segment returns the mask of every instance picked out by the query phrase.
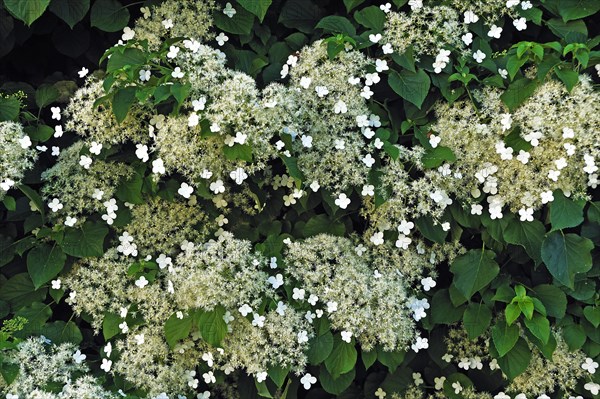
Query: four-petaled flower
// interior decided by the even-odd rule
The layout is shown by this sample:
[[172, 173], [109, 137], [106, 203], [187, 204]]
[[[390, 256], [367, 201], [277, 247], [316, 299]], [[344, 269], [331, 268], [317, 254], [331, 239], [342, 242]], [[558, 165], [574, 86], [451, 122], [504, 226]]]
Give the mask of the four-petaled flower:
[[599, 364], [592, 359], [590, 358], [586, 358], [585, 362], [581, 365], [581, 368], [587, 371], [592, 374], [595, 374], [596, 370], [599, 366]]
[[338, 207], [342, 209], [346, 209], [349, 204], [350, 204], [351, 200], [347, 196], [345, 193], [341, 193], [338, 197], [334, 202]]
[[341, 339], [346, 342], [348, 343], [352, 342], [351, 341], [353, 333], [350, 331], [341, 331]]
[[178, 194], [179, 194], [184, 197], [184, 198], [189, 199], [193, 191], [193, 187], [184, 182], [182, 182], [178, 190]]
[[308, 373], [304, 375], [300, 380], [301, 383], [306, 390], [309, 390], [311, 387], [311, 385], [315, 384], [317, 381], [316, 377], [313, 376], [309, 373]]

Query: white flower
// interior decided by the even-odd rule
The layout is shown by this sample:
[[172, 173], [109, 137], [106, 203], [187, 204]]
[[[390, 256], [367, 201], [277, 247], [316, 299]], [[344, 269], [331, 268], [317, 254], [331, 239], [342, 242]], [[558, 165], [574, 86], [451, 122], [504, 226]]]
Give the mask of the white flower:
[[171, 73], [172, 77], [177, 78], [183, 78], [184, 74], [184, 72], [182, 72], [180, 67], [175, 67], [174, 71]]
[[298, 333], [297, 334], [298, 343], [300, 344], [308, 342], [308, 338], [307, 331], [305, 330], [303, 330]]
[[348, 79], [348, 83], [352, 85], [356, 85], [360, 83], [360, 78], [356, 77], [349, 77]]
[[291, 67], [295, 67], [297, 65], [298, 57], [294, 55], [289, 55], [287, 60], [286, 63], [288, 65]]
[[18, 139], [18, 141], [20, 145], [23, 149], [29, 148], [32, 144], [32, 142], [29, 136], [28, 135], [24, 135], [22, 138]]
[[498, 39], [502, 36], [501, 35], [503, 29], [502, 28], [495, 25], [491, 25], [490, 29], [487, 34], [490, 38], [491, 37]]
[[81, 352], [82, 351], [78, 350], [72, 356], [75, 362], [75, 363], [80, 364], [86, 359], [86, 355], [81, 353]]
[[436, 284], [435, 279], [434, 281], [432, 277], [428, 277], [420, 280], [421, 284], [423, 287], [424, 291], [428, 291], [432, 288], [436, 286]]
[[511, 8], [520, 3], [520, 0], [507, 0], [506, 5], [507, 8]]
[[329, 91], [327, 87], [325, 86], [316, 86], [315, 88], [315, 92], [316, 92], [318, 97], [321, 98], [322, 98], [328, 94], [329, 94]]
[[166, 173], [163, 160], [160, 158], [157, 159], [152, 161], [152, 173], [157, 174], [161, 174], [161, 175]]
[[53, 211], [51, 212], [56, 212], [64, 207], [63, 206], [63, 205], [58, 198], [54, 198], [48, 203], [48, 207]]
[[61, 120], [60, 108], [58, 107], [51, 107], [51, 110], [52, 114], [51, 118], [55, 120]]
[[434, 382], [435, 386], [434, 386], [436, 390], [440, 390], [443, 389], [444, 381], [445, 383], [446, 377], [444, 376], [440, 376], [442, 377], [436, 377], [434, 378]]
[[532, 3], [529, 1], [522, 1], [521, 3], [521, 7], [524, 11], [525, 10], [529, 9], [533, 7]]
[[199, 116], [195, 113], [191, 113], [188, 118], [188, 126], [190, 127], [194, 127], [198, 125], [199, 123]]
[[428, 340], [427, 338], [417, 337], [415, 343], [414, 342], [411, 346], [411, 348], [414, 352], [418, 352], [421, 349], [426, 349], [429, 347]]
[[193, 187], [184, 182], [182, 182], [178, 190], [178, 194], [179, 194], [184, 197], [184, 198], [189, 199], [193, 191]]
[[232, 314], [228, 311], [226, 311], [222, 318], [226, 322], [224, 323], [228, 324], [235, 319]]
[[364, 185], [362, 189], [361, 195], [364, 196], [374, 196], [374, 185]]
[[289, 65], [285, 64], [286, 65], [283, 65], [281, 70], [280, 73], [280, 78], [283, 79], [288, 76], [289, 72]]
[[478, 63], [482, 63], [485, 58], [486, 58], [486, 54], [481, 51], [482, 50], [477, 50], [474, 54], [473, 52], [473, 57]]
[[432, 147], [435, 148], [437, 147], [441, 140], [441, 137], [431, 134], [429, 138], [429, 142]]
[[375, 159], [370, 155], [372, 154], [367, 154], [362, 160], [362, 161], [367, 167], [371, 168], [375, 162]]
[[229, 39], [227, 35], [226, 35], [222, 32], [220, 32], [218, 36], [215, 39], [217, 42], [219, 46], [223, 46]]
[[540, 195], [542, 204], [545, 204], [554, 201], [554, 199], [553, 194], [551, 190], [547, 190], [549, 191], [542, 192]]
[[316, 377], [312, 376], [310, 373], [306, 373], [300, 380], [300, 382], [306, 390], [309, 390], [311, 387], [311, 385], [316, 383], [317, 381]]
[[412, 11], [416, 11], [422, 8], [423, 6], [423, 0], [409, 0], [408, 4], [411, 8]]
[[64, 224], [69, 227], [73, 227], [77, 221], [77, 218], [69, 216], [67, 216], [65, 220]]
[[100, 154], [103, 147], [103, 145], [94, 141], [93, 141], [89, 149], [90, 153], [95, 154], [93, 155], [98, 155]]
[[599, 392], [600, 394], [600, 384], [592, 382], [591, 382], [584, 384], [584, 389], [588, 390], [590, 392], [594, 395], [598, 395]]
[[520, 221], [526, 221], [530, 222], [533, 221], [533, 212], [534, 212], [533, 208], [521, 208], [523, 209], [519, 209]]
[[379, 33], [375, 34], [370, 34], [369, 36], [369, 40], [373, 43], [377, 43], [382, 39], [382, 35]]
[[59, 290], [61, 287], [61, 281], [60, 279], [56, 279], [51, 281], [51, 288], [57, 290]]
[[139, 71], [139, 80], [143, 82], [145, 81], [149, 81], [149, 80], [151, 76], [151, 72], [152, 71], [143, 69]]
[[260, 328], [264, 327], [264, 322], [266, 318], [266, 317], [261, 315], [257, 313], [253, 313], [253, 318], [252, 325]]
[[562, 157], [557, 160], [554, 161], [555, 164], [558, 170], [562, 170], [563, 169], [568, 165], [566, 159], [563, 157]]
[[360, 94], [363, 98], [368, 99], [369, 99], [373, 96], [374, 92], [370, 89], [370, 86], [364, 86]]
[[205, 105], [207, 100], [205, 97], [200, 97], [199, 99], [195, 100], [192, 101], [192, 105], [194, 109], [195, 112], [200, 111], [205, 109]]
[[455, 394], [459, 394], [463, 389], [463, 388], [460, 383], [461, 382], [455, 381], [457, 382], [452, 383], [452, 385], [451, 385], [454, 390]]
[[235, 181], [235, 183], [239, 185], [243, 183], [244, 180], [248, 178], [248, 175], [243, 168], [240, 167], [235, 170], [230, 172], [230, 178]]
[[123, 35], [122, 33], [121, 39], [124, 41], [128, 41], [134, 38], [135, 34], [135, 31], [128, 27], [125, 27], [123, 30]]
[[465, 24], [476, 23], [479, 19], [479, 18], [473, 11], [469, 10], [464, 12], [464, 22]]
[[82, 67], [82, 68], [79, 72], [78, 70], [78, 75], [80, 78], [84, 78], [89, 72], [89, 69]]
[[106, 372], [109, 372], [111, 368], [112, 364], [112, 361], [108, 359], [104, 358], [103, 360], [102, 358], [102, 363], [100, 367], [100, 368]]
[[548, 178], [553, 181], [555, 182], [558, 181], [559, 175], [560, 177], [561, 172], [557, 170], [549, 170], [548, 173]]
[[267, 377], [267, 372], [258, 372], [256, 375], [256, 381], [260, 383], [261, 382], [265, 381]]
[[506, 79], [508, 76], [508, 71], [505, 69], [498, 69], [498, 72], [503, 79]]
[[402, 220], [398, 226], [397, 229], [399, 232], [405, 235], [411, 234], [410, 233], [412, 228], [413, 230], [414, 226], [414, 223], [410, 221]]
[[166, 267], [170, 265], [172, 265], [172, 261], [171, 257], [166, 256], [165, 254], [161, 253], [156, 260], [156, 262], [158, 265], [160, 269], [164, 269]]
[[285, 310], [287, 309], [287, 305], [281, 301], [279, 301], [277, 305], [276, 311], [279, 315], [284, 316], [285, 314]]
[[292, 298], [296, 300], [304, 300], [305, 296], [305, 292], [306, 293], [304, 289], [297, 288], [293, 288], [293, 293]]
[[135, 340], [137, 345], [142, 345], [145, 341], [145, 337], [143, 333], [142, 334], [138, 334], [134, 335], [134, 340]]
[[389, 70], [389, 68], [386, 60], [383, 60], [377, 59], [375, 64], [377, 73], [378, 72], [381, 72]]
[[278, 288], [284, 284], [284, 282], [282, 274], [278, 274], [275, 276], [270, 276], [267, 281], [271, 284], [274, 289], [276, 289]]
[[236, 10], [232, 7], [231, 3], [227, 2], [225, 7], [222, 12], [230, 18], [234, 18], [232, 17], [236, 14]]
[[135, 285], [140, 288], [144, 288], [145, 286], [149, 284], [149, 282], [146, 278], [146, 277], [142, 275], [135, 281]]
[[19, 399], [19, 395], [9, 393], [6, 395], [6, 399]]
[[528, 134], [523, 136], [524, 140], [525, 140], [535, 147], [539, 145], [539, 140], [543, 138], [544, 137], [542, 133], [540, 132], [532, 132]]
[[520, 18], [512, 21], [515, 28], [519, 31], [525, 30], [527, 27], [526, 19], [523, 17]]
[[467, 47], [469, 45], [473, 42], [473, 35], [471, 32], [467, 32], [467, 33], [461, 36], [461, 39]]
[[524, 164], [527, 164], [529, 160], [530, 156], [530, 153], [523, 150], [520, 150], [518, 155], [516, 157], [517, 160]]
[[339, 100], [334, 106], [334, 113], [338, 114], [340, 113], [344, 114], [347, 113], [347, 106], [345, 102], [341, 100]]
[[161, 22], [165, 29], [167, 29], [167, 30], [173, 27], [173, 21], [170, 19], [166, 19]]
[[307, 302], [313, 306], [315, 306], [318, 300], [318, 296], [311, 294], [307, 300]]
[[208, 371], [208, 372], [203, 374], [202, 376], [206, 384], [213, 383], [217, 382], [213, 372], [212, 371]]
[[504, 392], [501, 392], [497, 394], [492, 398], [495, 399], [511, 399], [511, 397], [510, 396], [505, 394]]
[[252, 308], [247, 304], [243, 304], [238, 310], [242, 315], [244, 317], [245, 317], [250, 313], [252, 312]]
[[307, 311], [305, 315], [305, 319], [311, 324], [312, 324], [314, 319], [316, 315], [309, 310], [310, 311]]
[[417, 373], [412, 373], [412, 375], [414, 382], [415, 386], [418, 386], [424, 382], [424, 381], [422, 378], [422, 377], [421, 373], [415, 372]]
[[172, 45], [172, 47], [171, 45], [169, 51], [167, 54], [167, 58], [172, 59], [176, 58], [180, 50], [180, 48]]
[[381, 232], [376, 232], [370, 237], [370, 241], [376, 246], [382, 245], [384, 243], [384, 239], [383, 237], [384, 233], [380, 231]]
[[391, 5], [388, 1], [388, 3], [380, 5], [379, 8], [385, 13], [389, 13], [391, 10]]
[[350, 331], [341, 331], [341, 339], [346, 342], [349, 343], [351, 342], [351, 340], [353, 333]]
[[412, 242], [411, 238], [407, 237], [403, 234], [399, 234], [399, 236], [395, 244], [397, 248], [404, 249], [408, 249], [409, 244]]
[[312, 182], [309, 187], [314, 191], [312, 192], [317, 192], [319, 190], [320, 186], [318, 182], [316, 180]]
[[147, 162], [149, 158], [148, 151], [148, 147], [147, 145], [137, 144], [135, 153], [137, 158], [141, 160], [143, 161], [141, 162]]
[[300, 80], [299, 84], [302, 88], [307, 89], [308, 89], [312, 81], [313, 80], [309, 77], [303, 76]]
[[91, 157], [85, 155], [81, 155], [80, 158], [79, 165], [81, 165], [84, 169], [88, 170], [91, 165], [93, 161]]
[[225, 188], [222, 180], [218, 179], [220, 180], [218, 180], [214, 182], [209, 185], [209, 189], [214, 193], [216, 194], [223, 193], [225, 192]]
[[335, 205], [342, 209], [346, 209], [348, 205], [349, 205], [351, 201], [350, 198], [347, 197], [345, 193], [341, 193], [335, 201], [334, 200]]
[[57, 146], [52, 146], [52, 148], [51, 155], [54, 156], [58, 157], [60, 154], [60, 148]]
[[[374, 395], [379, 399], [384, 399], [387, 395], [387, 393], [380, 387], [378, 387], [377, 391], [375, 391]], [[412, 1], [414, 0], [410, 0]]]
[[391, 44], [390, 43], [386, 43], [386, 44], [382, 46], [383, 55], [384, 54], [392, 54], [394, 51]]
[[596, 370], [599, 366], [599, 364], [592, 359], [590, 358], [586, 358], [585, 362], [581, 365], [581, 368], [587, 371], [591, 374], [595, 374]]
[[304, 148], [312, 148], [312, 143], [313, 139], [312, 136], [308, 135], [303, 135], [301, 138], [301, 142]]

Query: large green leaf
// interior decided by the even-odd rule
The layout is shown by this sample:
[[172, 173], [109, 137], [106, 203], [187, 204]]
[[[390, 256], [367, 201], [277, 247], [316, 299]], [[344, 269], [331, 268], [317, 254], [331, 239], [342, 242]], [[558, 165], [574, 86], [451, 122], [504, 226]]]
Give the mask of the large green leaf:
[[463, 325], [470, 339], [475, 339], [486, 331], [490, 324], [492, 317], [491, 309], [483, 303], [469, 303], [463, 315]]
[[390, 374], [393, 374], [403, 361], [405, 357], [406, 352], [402, 350], [390, 351], [386, 351], [382, 348], [378, 346], [377, 353], [377, 360], [382, 364], [387, 367]]
[[225, 312], [222, 307], [216, 307], [213, 311], [201, 313], [198, 322], [198, 327], [203, 339], [210, 344], [214, 346], [219, 346], [221, 342], [227, 333], [227, 325], [223, 318]]
[[323, 10], [312, 1], [308, 0], [287, 0], [282, 8], [278, 21], [287, 27], [295, 30], [310, 34], [312, 34], [316, 23], [320, 20], [323, 15]]
[[235, 15], [231, 18], [226, 15], [222, 12], [216, 12], [214, 15], [214, 20], [216, 27], [228, 33], [239, 35], [249, 34], [251, 32], [254, 21], [254, 15], [243, 8], [237, 7]]
[[395, 71], [391, 70], [387, 81], [392, 89], [403, 98], [416, 106], [420, 109], [429, 91], [431, 82], [429, 76], [422, 70], [418, 68], [417, 72], [412, 72], [407, 70], [403, 70], [399, 73]]
[[354, 367], [348, 372], [338, 376], [336, 378], [328, 371], [326, 367], [321, 366], [318, 380], [325, 391], [331, 394], [335, 395], [339, 395], [347, 389], [352, 383], [355, 377], [356, 371]]
[[533, 81], [526, 78], [522, 78], [517, 80], [510, 84], [508, 88], [500, 97], [503, 102], [509, 109], [512, 112], [528, 98], [533, 94], [536, 89], [538, 85], [538, 81]]
[[129, 112], [129, 110], [135, 101], [136, 87], [126, 87], [116, 91], [113, 98], [112, 106], [112, 110], [115, 117], [118, 123], [121, 123], [126, 117]]
[[385, 13], [377, 6], [370, 6], [357, 11], [354, 14], [354, 19], [360, 24], [370, 29], [378, 32], [383, 31], [384, 26], [386, 19]]
[[550, 326], [549, 322], [547, 318], [537, 313], [535, 313], [531, 319], [525, 318], [523, 319], [526, 327], [530, 332], [544, 344], [547, 344], [550, 336]]
[[44, 244], [36, 246], [28, 253], [27, 260], [27, 268], [36, 290], [44, 284], [59, 274], [63, 268], [66, 260], [66, 255], [58, 245], [55, 243], [52, 245]]
[[489, 250], [470, 250], [469, 252], [455, 259], [450, 268], [451, 271], [454, 275], [454, 284], [459, 291], [468, 299], [472, 297], [474, 293], [480, 290], [490, 283], [497, 275], [499, 271], [499, 265], [494, 261], [495, 253]]
[[447, 289], [441, 289], [435, 293], [431, 301], [431, 319], [434, 324], [452, 324], [458, 321], [462, 318], [465, 307], [465, 305], [461, 305], [457, 307], [453, 306], [449, 293]]
[[343, 0], [346, 8], [346, 11], [349, 12], [354, 8], [363, 3], [364, 3], [365, 0]]
[[427, 169], [431, 169], [436, 168], [440, 166], [446, 162], [452, 162], [456, 160], [456, 156], [450, 148], [442, 146], [438, 146], [435, 148], [427, 149], [425, 153], [421, 159], [423, 166]]
[[8, 97], [0, 97], [0, 122], [14, 120], [18, 117], [20, 109], [20, 103], [13, 95]]
[[514, 346], [519, 338], [519, 327], [515, 324], [509, 325], [503, 321], [499, 321], [492, 329], [492, 339], [496, 350], [501, 357], [510, 351]]
[[315, 27], [317, 29], [322, 29], [328, 32], [335, 33], [343, 33], [352, 36], [356, 35], [356, 29], [348, 19], [344, 17], [338, 16], [327, 16], [322, 19], [319, 22]]
[[577, 19], [583, 18], [594, 14], [600, 11], [600, 2], [597, 0], [560, 0], [558, 3], [558, 11], [564, 22]]
[[308, 361], [313, 365], [317, 365], [325, 360], [331, 353], [333, 349], [333, 345], [334, 341], [333, 335], [329, 330], [325, 334], [316, 336], [309, 341], [309, 348], [307, 352]]
[[22, 21], [29, 26], [42, 15], [50, 3], [50, 0], [4, 0], [4, 5], [6, 8], [13, 16]]
[[66, 321], [53, 321], [55, 322], [48, 323], [42, 327], [41, 333], [56, 344], [67, 342], [78, 344], [83, 340], [82, 334], [78, 326], [72, 321], [64, 322]]
[[50, 11], [56, 15], [61, 19], [68, 24], [71, 29], [80, 21], [85, 17], [90, 7], [90, 0], [52, 0], [52, 1], [49, 7]]
[[96, 0], [91, 9], [90, 17], [91, 21], [91, 26], [106, 32], [116, 32], [121, 30], [128, 24], [130, 16], [128, 9], [121, 3], [117, 0]]
[[543, 284], [532, 288], [535, 295], [543, 304], [546, 309], [547, 315], [553, 317], [560, 319], [565, 315], [567, 304], [567, 299], [565, 293], [559, 288], [553, 285], [547, 284]]
[[565, 197], [561, 190], [556, 190], [554, 193], [554, 200], [550, 206], [550, 219], [552, 226], [552, 230], [556, 230], [578, 226], [583, 222], [583, 208], [585, 205], [585, 201], [574, 201], [569, 198]]
[[104, 240], [108, 232], [108, 228], [100, 224], [87, 221], [79, 228], [66, 230], [61, 246], [64, 252], [69, 255], [80, 258], [89, 257], [98, 257], [104, 255]]
[[268, 10], [268, 9], [272, 2], [272, 0], [237, 0], [240, 5], [250, 12], [258, 17], [261, 23], [263, 20]]
[[354, 344], [342, 341], [340, 336], [335, 336], [333, 349], [329, 356], [325, 359], [324, 363], [327, 369], [333, 378], [336, 379], [341, 375], [347, 373], [353, 369], [357, 359], [357, 352]]
[[28, 273], [20, 273], [15, 275], [3, 283], [0, 287], [0, 300], [4, 300], [10, 304], [12, 311], [17, 310], [34, 302], [37, 300], [42, 300], [46, 297], [47, 289], [44, 288], [36, 290]]
[[586, 272], [590, 270], [592, 266], [592, 260], [591, 251], [594, 247], [593, 241], [575, 234], [565, 234], [560, 231], [553, 231], [543, 240], [541, 251], [542, 259], [548, 270], [557, 281], [566, 286], [572, 289], [574, 288], [576, 274]]
[[536, 264], [541, 263], [541, 246], [546, 231], [543, 224], [537, 220], [530, 222], [522, 222], [515, 220], [506, 226], [503, 233], [504, 238], [508, 243], [522, 246], [530, 257], [534, 260]]
[[513, 348], [504, 356], [497, 359], [499, 366], [506, 376], [511, 380], [518, 376], [526, 370], [529, 364], [531, 357], [531, 351], [525, 339], [519, 338]]
[[138, 49], [134, 48], [126, 48], [123, 52], [117, 51], [113, 52], [107, 63], [107, 72], [109, 73], [127, 66], [138, 66], [144, 64], [146, 61], [146, 57], [142, 51]]
[[52, 85], [42, 85], [36, 90], [35, 99], [36, 104], [40, 109], [52, 103], [57, 100], [60, 96], [59, 91]]
[[170, 347], [173, 348], [178, 341], [185, 338], [189, 336], [191, 330], [192, 324], [192, 319], [189, 317], [184, 317], [180, 320], [174, 313], [166, 322], [164, 326], [164, 330], [165, 338]]

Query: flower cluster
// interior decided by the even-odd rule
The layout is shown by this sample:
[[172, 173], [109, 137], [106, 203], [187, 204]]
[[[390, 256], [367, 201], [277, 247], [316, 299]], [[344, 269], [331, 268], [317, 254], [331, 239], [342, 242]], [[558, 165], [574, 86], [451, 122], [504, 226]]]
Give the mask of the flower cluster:
[[22, 124], [8, 121], [6, 122], [0, 122], [0, 152], [2, 155], [0, 158], [0, 200], [5, 197], [6, 192], [16, 185], [20, 183], [24, 176], [25, 171], [31, 168], [37, 156], [36, 150], [32, 148], [32, 143], [30, 137], [24, 133]]
[[471, 203], [471, 212], [480, 214], [485, 202], [492, 218], [501, 218], [504, 205], [521, 215], [521, 220], [532, 220], [533, 211], [553, 200], [553, 191], [560, 189], [566, 195], [575, 198], [586, 198], [588, 188], [595, 188], [598, 184], [598, 167], [596, 163], [600, 153], [597, 144], [600, 139], [600, 134], [595, 127], [600, 123], [599, 94], [594, 90], [588, 77], [583, 76], [570, 94], [561, 83], [550, 80], [540, 86], [532, 96], [513, 112], [509, 112], [500, 99], [501, 92], [492, 88], [487, 88], [473, 94], [480, 105], [477, 109], [471, 102], [461, 101], [452, 104], [438, 103], [435, 109], [438, 118], [432, 129], [440, 139], [439, 145], [450, 148], [457, 157], [457, 161], [426, 173], [436, 186], [444, 188], [465, 203]]

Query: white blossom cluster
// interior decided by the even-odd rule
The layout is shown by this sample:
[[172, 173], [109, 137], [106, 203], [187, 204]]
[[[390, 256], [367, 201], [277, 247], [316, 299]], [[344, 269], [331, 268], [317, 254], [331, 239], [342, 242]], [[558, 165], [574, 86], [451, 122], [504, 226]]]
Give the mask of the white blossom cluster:
[[0, 200], [2, 200], [8, 191], [21, 182], [24, 176], [25, 171], [31, 168], [37, 156], [37, 151], [32, 146], [32, 142], [29, 136], [23, 130], [23, 126], [15, 122], [8, 121], [0, 123]]

